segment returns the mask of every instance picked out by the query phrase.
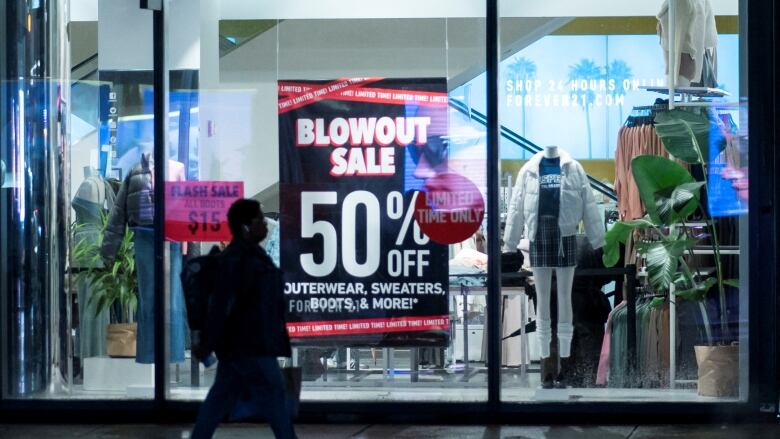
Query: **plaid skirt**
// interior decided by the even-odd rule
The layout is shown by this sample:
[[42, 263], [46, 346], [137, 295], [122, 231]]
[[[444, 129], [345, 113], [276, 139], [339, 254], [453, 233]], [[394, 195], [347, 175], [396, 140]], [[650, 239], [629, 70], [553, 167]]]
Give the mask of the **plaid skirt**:
[[560, 230], [557, 217], [549, 216], [540, 216], [538, 220], [536, 239], [530, 242], [530, 267], [570, 267], [576, 265], [576, 236], [561, 237]]

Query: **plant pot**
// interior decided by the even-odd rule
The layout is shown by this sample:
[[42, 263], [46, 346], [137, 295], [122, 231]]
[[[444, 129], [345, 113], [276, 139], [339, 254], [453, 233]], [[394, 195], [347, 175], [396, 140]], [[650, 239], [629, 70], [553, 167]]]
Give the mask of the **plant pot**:
[[724, 346], [694, 346], [698, 368], [698, 392], [700, 396], [723, 397], [737, 397], [739, 388], [739, 362], [738, 358], [739, 346], [735, 344]]
[[107, 352], [110, 357], [136, 357], [137, 323], [131, 323], [129, 324], [110, 324], [107, 328]]

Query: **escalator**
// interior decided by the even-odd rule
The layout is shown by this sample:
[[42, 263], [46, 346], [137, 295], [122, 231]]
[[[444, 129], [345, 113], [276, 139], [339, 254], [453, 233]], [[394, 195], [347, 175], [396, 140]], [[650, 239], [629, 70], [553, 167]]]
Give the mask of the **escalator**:
[[[500, 136], [532, 154], [542, 151], [542, 147], [537, 145], [503, 125], [500, 125]], [[486, 115], [468, 106], [463, 102], [457, 99], [449, 98], [449, 106], [466, 116], [471, 120], [478, 123], [483, 126], [487, 127], [487, 119]], [[617, 197], [614, 189], [603, 183], [594, 177], [588, 174], [588, 178], [593, 188], [611, 200], [617, 201]]]
[[[97, 23], [84, 22], [75, 24], [73, 29], [74, 39], [79, 44], [73, 44], [74, 50], [72, 57], [73, 66], [71, 70], [72, 83], [71, 88], [71, 127], [72, 141], [75, 143], [95, 132], [99, 124], [99, 99], [97, 37]], [[220, 58], [238, 49], [258, 36], [273, 28], [278, 24], [278, 20], [220, 20], [219, 42]]]
[[99, 99], [98, 90], [98, 42], [99, 34], [97, 21], [74, 21], [69, 24], [70, 43], [69, 47], [71, 67], [70, 111], [71, 115], [70, 122], [71, 139], [72, 143], [76, 143], [95, 132], [98, 125], [98, 103]]
[[[80, 55], [81, 60], [72, 69], [73, 84], [71, 93], [74, 136], [74, 140], [82, 138], [94, 131], [98, 125], [98, 87], [97, 83], [98, 53], [86, 57], [88, 53]], [[239, 49], [249, 42], [273, 29], [280, 23], [276, 20], [220, 20], [219, 43], [220, 59]], [[505, 126], [500, 125], [500, 135], [511, 143], [532, 154], [539, 152], [542, 148]], [[486, 126], [488, 120], [484, 114], [468, 106], [462, 101], [450, 98], [449, 104], [451, 107], [482, 126]], [[611, 200], [617, 200], [614, 189], [589, 175], [589, 180], [593, 188]], [[520, 33], [512, 38], [518, 41], [513, 51], [525, 46], [538, 37], [537, 32], [528, 32], [528, 36]], [[543, 34], [549, 33], [551, 29], [558, 28], [564, 21], [547, 21], [535, 24]]]
[[99, 117], [98, 110], [99, 93], [97, 68], [98, 54], [96, 53], [72, 67], [71, 72], [72, 81], [71, 86], [71, 137], [74, 144], [97, 130]]

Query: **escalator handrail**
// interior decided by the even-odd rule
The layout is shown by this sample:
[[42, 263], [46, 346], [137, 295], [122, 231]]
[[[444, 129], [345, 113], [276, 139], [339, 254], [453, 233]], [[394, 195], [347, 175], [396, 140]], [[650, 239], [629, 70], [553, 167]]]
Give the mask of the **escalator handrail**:
[[71, 72], [75, 71], [79, 69], [85, 65], [97, 59], [98, 58], [98, 54], [97, 53], [80, 62], [71, 68]]
[[[501, 136], [529, 152], [533, 154], [540, 152], [542, 148], [505, 126], [500, 124], [500, 132]], [[487, 127], [487, 119], [484, 114], [472, 108], [468, 108], [463, 102], [456, 99], [450, 98], [449, 101], [450, 106], [467, 116], [471, 119]], [[589, 180], [594, 189], [613, 201], [617, 201], [617, 197], [614, 190], [594, 177], [588, 175]]]

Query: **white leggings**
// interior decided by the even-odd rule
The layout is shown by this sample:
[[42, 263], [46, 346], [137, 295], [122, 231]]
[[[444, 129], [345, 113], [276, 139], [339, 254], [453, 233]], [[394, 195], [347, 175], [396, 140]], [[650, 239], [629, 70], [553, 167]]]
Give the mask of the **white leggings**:
[[558, 317], [557, 332], [559, 344], [559, 357], [566, 358], [570, 356], [573, 329], [572, 290], [575, 267], [537, 267], [532, 269], [537, 293], [537, 329], [539, 336], [542, 358], [550, 357], [550, 347], [552, 336], [550, 303], [552, 276], [553, 270], [556, 270], [557, 288], [557, 299]]

